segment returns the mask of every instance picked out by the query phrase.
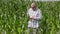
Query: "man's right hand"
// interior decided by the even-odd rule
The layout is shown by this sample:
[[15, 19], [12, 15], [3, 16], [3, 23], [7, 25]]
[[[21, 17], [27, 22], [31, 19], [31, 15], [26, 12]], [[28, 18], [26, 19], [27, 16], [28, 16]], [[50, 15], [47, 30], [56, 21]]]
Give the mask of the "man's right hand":
[[33, 17], [29, 17], [32, 19], [34, 19], [34, 16], [31, 16]]

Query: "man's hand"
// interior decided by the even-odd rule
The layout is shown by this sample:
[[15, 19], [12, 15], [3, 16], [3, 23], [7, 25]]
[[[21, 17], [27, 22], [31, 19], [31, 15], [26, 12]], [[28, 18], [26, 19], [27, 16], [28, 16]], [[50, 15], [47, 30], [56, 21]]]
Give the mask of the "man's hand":
[[34, 19], [34, 16], [31, 16], [33, 17], [29, 17], [32, 19]]

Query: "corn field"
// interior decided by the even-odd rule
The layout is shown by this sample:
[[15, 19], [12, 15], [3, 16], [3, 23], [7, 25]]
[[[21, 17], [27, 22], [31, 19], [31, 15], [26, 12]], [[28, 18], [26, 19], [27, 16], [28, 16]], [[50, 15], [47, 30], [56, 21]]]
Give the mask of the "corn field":
[[[29, 19], [27, 16], [27, 12], [30, 7], [30, 6], [32, 2], [28, 1], [16, 0], [0, 0], [0, 34], [5, 34], [3, 33], [8, 34], [28, 34], [28, 26], [27, 28]], [[40, 27], [38, 33], [45, 34], [60, 34], [60, 18], [59, 20], [60, 16], [59, 18], [60, 12], [60, 1], [55, 2], [57, 1], [53, 2], [36, 2], [37, 5], [39, 9], [41, 9], [43, 17], [43, 18], [40, 23]]]

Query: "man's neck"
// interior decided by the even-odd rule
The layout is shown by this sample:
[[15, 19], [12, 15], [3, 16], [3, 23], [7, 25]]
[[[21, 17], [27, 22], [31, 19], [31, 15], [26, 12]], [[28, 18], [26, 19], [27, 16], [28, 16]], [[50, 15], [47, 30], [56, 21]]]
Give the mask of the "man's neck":
[[34, 8], [31, 9], [34, 11], [38, 10], [37, 9], [37, 8], [32, 9]]

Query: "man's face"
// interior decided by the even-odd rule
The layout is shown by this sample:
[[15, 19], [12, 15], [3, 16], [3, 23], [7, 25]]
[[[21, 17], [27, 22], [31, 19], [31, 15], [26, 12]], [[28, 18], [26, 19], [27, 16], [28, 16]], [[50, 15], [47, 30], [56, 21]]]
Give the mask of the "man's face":
[[36, 8], [36, 4], [34, 3], [33, 4], [32, 2], [31, 7], [33, 10]]

